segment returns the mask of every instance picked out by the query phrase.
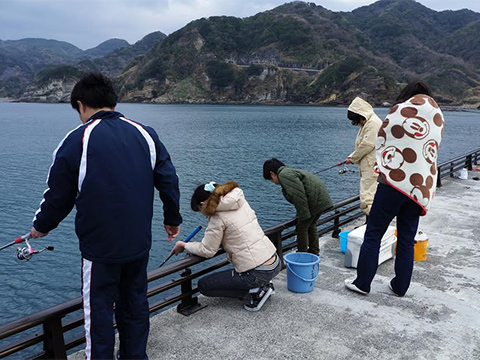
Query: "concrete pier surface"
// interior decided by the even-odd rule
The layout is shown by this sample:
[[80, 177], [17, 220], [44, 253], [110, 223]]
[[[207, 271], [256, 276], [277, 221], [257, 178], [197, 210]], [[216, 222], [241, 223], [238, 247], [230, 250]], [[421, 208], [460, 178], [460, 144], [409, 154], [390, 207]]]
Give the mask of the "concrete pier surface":
[[[344, 267], [344, 256], [340, 251], [339, 240], [328, 236], [321, 238], [320, 273], [313, 292], [298, 295], [287, 289], [285, 269], [274, 280], [276, 292], [258, 313], [244, 311], [241, 300], [199, 297], [200, 303], [208, 306], [187, 318], [171, 309], [152, 317], [148, 353], [150, 359], [391, 359], [480, 359], [480, 181], [473, 180], [480, 172], [470, 171], [468, 180], [446, 179], [437, 193], [427, 216], [421, 218], [420, 228], [429, 238], [427, 260], [415, 263], [411, 287], [404, 298], [397, 297], [388, 289], [388, 282], [394, 276], [393, 260], [389, 260], [380, 265], [369, 295], [365, 296], [346, 290], [344, 280], [355, 276], [357, 270]], [[352, 230], [356, 224], [352, 224], [341, 230]], [[77, 353], [69, 358], [75, 358], [82, 354]]]

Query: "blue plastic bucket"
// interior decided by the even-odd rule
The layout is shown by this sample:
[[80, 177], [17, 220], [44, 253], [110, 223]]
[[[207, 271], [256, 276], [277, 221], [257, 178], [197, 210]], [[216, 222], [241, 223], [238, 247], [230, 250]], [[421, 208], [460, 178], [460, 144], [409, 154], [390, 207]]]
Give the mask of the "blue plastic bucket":
[[350, 231], [344, 231], [339, 233], [340, 241], [340, 248], [342, 253], [345, 253], [347, 248], [348, 242], [348, 235]]
[[304, 293], [311, 292], [318, 277], [319, 271], [319, 264], [320, 260], [319, 256], [313, 254], [300, 252], [289, 253], [284, 256], [284, 260], [287, 268], [287, 286], [288, 290], [298, 293]]

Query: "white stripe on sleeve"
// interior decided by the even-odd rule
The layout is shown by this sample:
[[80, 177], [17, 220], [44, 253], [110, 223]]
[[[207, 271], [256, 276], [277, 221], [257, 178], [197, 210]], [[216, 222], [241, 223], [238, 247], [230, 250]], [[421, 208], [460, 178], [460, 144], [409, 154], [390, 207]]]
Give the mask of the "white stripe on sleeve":
[[87, 167], [87, 153], [90, 136], [93, 130], [101, 121], [99, 118], [93, 121], [85, 128], [83, 138], [83, 144], [82, 155], [79, 169], [78, 188], [78, 192], [80, 192], [84, 180], [86, 175]]
[[45, 201], [45, 194], [50, 190], [48, 186], [48, 183], [50, 175], [51, 169], [55, 161], [56, 155], [59, 149], [63, 144], [66, 138], [72, 133], [76, 130], [84, 125], [85, 124], [81, 124], [74, 129], [67, 133], [63, 139], [62, 139], [57, 147], [54, 151], [52, 157], [52, 164], [51, 164], [48, 172], [46, 181], [47, 187], [48, 188], [44, 191], [42, 201], [41, 199], [40, 205], [34, 216], [33, 221], [34, 223], [36, 220], [36, 216], [41, 210], [41, 206]]
[[155, 144], [151, 136], [150, 135], [142, 126], [135, 122], [124, 117], [120, 117], [120, 119], [134, 126], [143, 136], [147, 142], [150, 152], [152, 171], [155, 167], [156, 161], [156, 151]]

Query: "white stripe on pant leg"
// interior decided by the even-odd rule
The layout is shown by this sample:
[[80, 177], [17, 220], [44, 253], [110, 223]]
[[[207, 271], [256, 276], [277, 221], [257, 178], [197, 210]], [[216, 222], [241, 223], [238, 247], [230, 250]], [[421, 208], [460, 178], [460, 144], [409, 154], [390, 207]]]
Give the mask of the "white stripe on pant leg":
[[85, 360], [91, 360], [91, 315], [90, 296], [91, 278], [91, 274], [92, 262], [86, 259], [82, 259], [83, 263], [82, 268], [82, 294], [83, 298], [84, 320], [84, 324], [86, 344], [85, 349]]

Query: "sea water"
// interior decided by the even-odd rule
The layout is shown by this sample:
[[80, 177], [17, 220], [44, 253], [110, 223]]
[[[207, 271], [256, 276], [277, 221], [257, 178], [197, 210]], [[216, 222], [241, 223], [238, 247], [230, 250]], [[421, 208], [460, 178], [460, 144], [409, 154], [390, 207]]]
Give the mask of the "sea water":
[[[346, 118], [346, 108], [283, 106], [172, 105], [171, 105], [119, 104], [117, 110], [132, 119], [153, 127], [168, 150], [179, 176], [181, 191], [181, 210], [184, 221], [179, 239], [185, 238], [197, 225], [206, 226], [206, 219], [198, 213], [191, 212], [189, 204], [191, 195], [197, 185], [212, 181], [220, 183], [230, 180], [238, 181], [264, 229], [295, 217], [295, 208], [283, 198], [280, 187], [262, 179], [262, 165], [266, 159], [277, 157], [288, 166], [316, 172], [343, 161], [353, 149], [358, 128], [353, 126]], [[53, 152], [66, 133], [80, 124], [77, 113], [67, 104], [44, 104], [0, 103], [0, 246], [29, 231], [46, 186], [45, 182]], [[20, 262], [15, 259], [15, 246], [0, 252], [0, 324], [16, 319], [79, 296], [81, 287], [81, 258], [74, 230], [74, 211], [44, 239], [31, 240], [34, 247], [54, 246], [56, 250], [37, 255], [29, 262]], [[445, 136], [440, 148], [440, 162], [452, 158], [479, 147], [480, 114], [476, 112], [445, 112], [446, 123]], [[334, 202], [358, 195], [358, 172], [351, 171], [340, 175], [337, 167], [317, 174], [325, 182]], [[163, 226], [162, 203], [156, 198], [153, 226], [153, 244], [148, 269], [156, 268], [168, 255], [173, 244], [167, 243]], [[375, 111], [383, 119], [388, 109], [380, 108]], [[203, 231], [192, 240], [201, 240]], [[347, 166], [352, 170], [357, 170], [356, 166]]]

